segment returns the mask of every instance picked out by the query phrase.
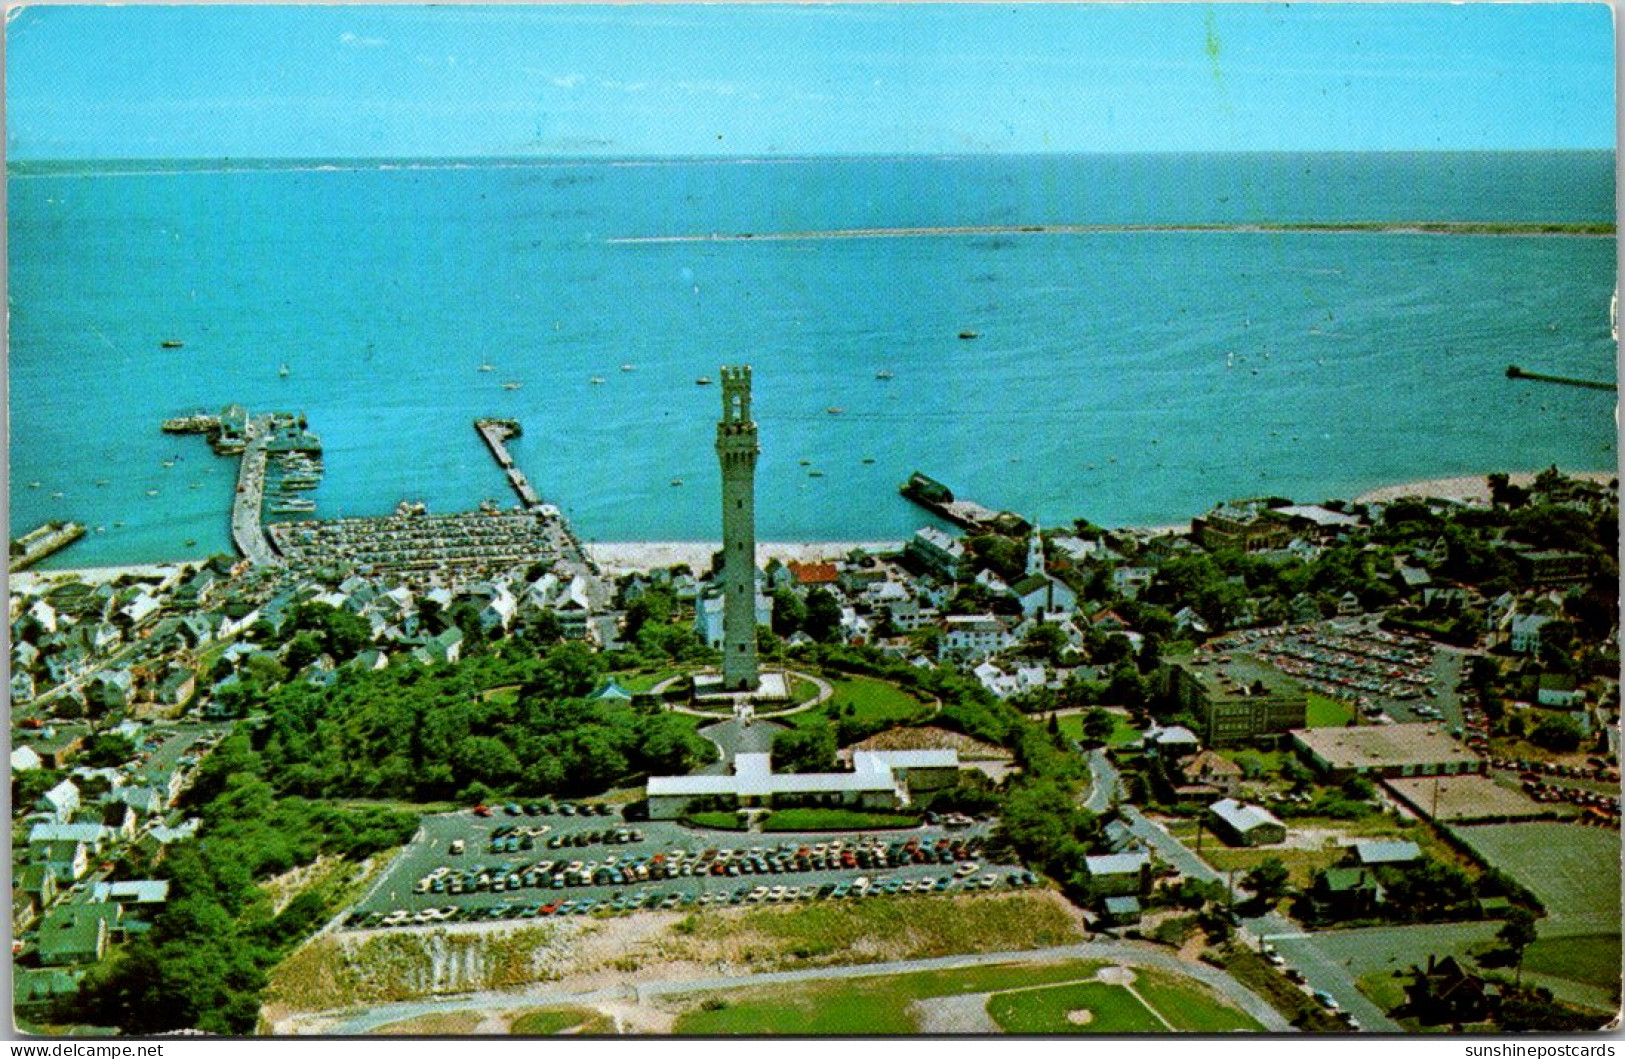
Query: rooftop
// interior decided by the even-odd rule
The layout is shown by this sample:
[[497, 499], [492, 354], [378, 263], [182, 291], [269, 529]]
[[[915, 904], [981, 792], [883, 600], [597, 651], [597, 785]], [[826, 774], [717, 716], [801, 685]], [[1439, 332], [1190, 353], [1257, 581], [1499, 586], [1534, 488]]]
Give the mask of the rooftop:
[[1441, 725], [1427, 722], [1347, 728], [1298, 729], [1291, 732], [1294, 740], [1333, 768], [1364, 768], [1447, 763], [1476, 764], [1480, 759], [1449, 736]]
[[1237, 831], [1243, 833], [1261, 825], [1271, 825], [1284, 827], [1280, 820], [1267, 810], [1259, 806], [1246, 804], [1227, 798], [1214, 803], [1210, 807], [1211, 811], [1222, 820]]

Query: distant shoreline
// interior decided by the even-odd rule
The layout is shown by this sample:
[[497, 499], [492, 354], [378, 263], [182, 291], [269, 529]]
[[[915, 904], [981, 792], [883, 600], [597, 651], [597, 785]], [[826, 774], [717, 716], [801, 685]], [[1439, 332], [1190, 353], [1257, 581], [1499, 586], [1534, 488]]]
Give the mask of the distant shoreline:
[[[721, 548], [720, 541], [653, 541], [583, 541], [583, 548], [597, 564], [611, 574], [655, 570], [686, 564], [697, 572], [709, 569], [714, 554]], [[1414, 479], [1377, 487], [1351, 498], [1352, 503], [1383, 503], [1406, 497], [1428, 497], [1480, 504], [1490, 503], [1488, 480], [1487, 474]], [[903, 540], [868, 540], [757, 542], [758, 566], [775, 557], [782, 562], [811, 562], [841, 560], [856, 548], [872, 553], [892, 552], [902, 549]], [[125, 575], [144, 577], [162, 576], [175, 568], [199, 565], [205, 560], [191, 558], [168, 561], [81, 568], [37, 568], [10, 574], [11, 584], [26, 586], [44, 579], [66, 575], [93, 582], [109, 581]], [[1188, 533], [1190, 520], [1158, 524], [1108, 527], [1117, 530], [1151, 534]], [[1604, 484], [1619, 477], [1618, 471], [1560, 471], [1566, 477]], [[1510, 484], [1526, 487], [1537, 477], [1535, 472], [1507, 474]]]
[[684, 243], [759, 242], [851, 239], [1036, 235], [1239, 233], [1244, 234], [1359, 234], [1390, 235], [1614, 237], [1617, 225], [1607, 222], [1457, 222], [1399, 221], [1328, 223], [1313, 222], [1071, 225], [1063, 224], [920, 227], [885, 227], [757, 233], [709, 233], [616, 237], [605, 240], [608, 244], [623, 245]]
[[[1462, 476], [1422, 479], [1379, 487], [1354, 498], [1355, 503], [1389, 502], [1405, 497], [1428, 497], [1474, 503], [1488, 504], [1491, 500], [1487, 474], [1475, 476]], [[1605, 484], [1619, 476], [1617, 471], [1566, 471], [1560, 471], [1565, 477]], [[1509, 484], [1526, 487], [1537, 477], [1536, 473], [1509, 473]]]

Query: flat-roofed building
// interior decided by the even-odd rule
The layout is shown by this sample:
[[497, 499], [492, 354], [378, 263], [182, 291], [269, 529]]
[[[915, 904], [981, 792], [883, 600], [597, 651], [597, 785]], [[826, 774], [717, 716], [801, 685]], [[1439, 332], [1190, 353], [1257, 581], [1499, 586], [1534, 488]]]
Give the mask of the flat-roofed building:
[[1200, 738], [1208, 746], [1233, 745], [1284, 734], [1305, 725], [1307, 716], [1307, 695], [1301, 685], [1278, 669], [1246, 656], [1172, 658], [1165, 672], [1165, 694], [1197, 719]]
[[1485, 760], [1450, 736], [1441, 725], [1430, 722], [1341, 728], [1300, 729], [1292, 732], [1293, 743], [1309, 763], [1332, 782], [1341, 782], [1355, 775], [1381, 778], [1468, 774], [1484, 772]]
[[672, 819], [682, 816], [696, 799], [715, 800], [730, 807], [751, 808], [811, 803], [887, 810], [908, 805], [912, 793], [950, 785], [957, 779], [958, 757], [955, 750], [920, 750], [916, 751], [858, 751], [853, 754], [853, 769], [847, 772], [774, 774], [768, 753], [742, 753], [735, 755], [732, 775], [701, 775], [649, 778], [646, 788], [650, 819]]

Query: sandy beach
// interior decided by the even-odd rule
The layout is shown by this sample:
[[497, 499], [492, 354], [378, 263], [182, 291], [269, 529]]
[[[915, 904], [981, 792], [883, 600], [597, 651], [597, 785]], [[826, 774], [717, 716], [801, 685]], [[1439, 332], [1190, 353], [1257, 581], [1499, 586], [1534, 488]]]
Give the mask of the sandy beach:
[[8, 574], [8, 582], [13, 588], [29, 592], [40, 585], [59, 578], [68, 578], [91, 584], [99, 584], [115, 580], [126, 575], [144, 579], [160, 579], [169, 577], [179, 569], [201, 565], [201, 560], [99, 567], [52, 569], [34, 569]]
[[[1490, 492], [1487, 475], [1425, 479], [1395, 484], [1374, 489], [1355, 498], [1359, 503], [1389, 502], [1404, 497], [1430, 497], [1486, 505], [1490, 504]], [[1604, 484], [1618, 477], [1617, 472], [1588, 472], [1562, 471], [1565, 476]], [[1508, 474], [1510, 484], [1524, 487], [1530, 485], [1537, 475], [1533, 473]]]

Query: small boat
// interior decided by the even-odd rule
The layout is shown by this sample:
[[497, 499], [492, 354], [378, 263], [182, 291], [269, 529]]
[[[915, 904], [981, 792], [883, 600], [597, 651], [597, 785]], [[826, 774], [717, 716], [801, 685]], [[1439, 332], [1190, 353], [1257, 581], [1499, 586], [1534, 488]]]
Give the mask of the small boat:
[[707, 386], [712, 384], [712, 380], [708, 377], [703, 376], [696, 379], [696, 385], [701, 386]]
[[288, 377], [291, 373], [290, 369], [286, 364], [282, 364], [278, 370], [279, 377]]
[[843, 413], [844, 409], [837, 406], [832, 406], [827, 409], [827, 413], [831, 415], [838, 415]]
[[162, 349], [176, 349], [183, 348], [184, 343], [180, 340], [174, 339], [166, 339], [159, 342]]
[[482, 363], [477, 370], [481, 372], [490, 372], [494, 371], [494, 366], [488, 363]]
[[623, 372], [631, 372], [636, 370], [635, 365], [628, 363], [620, 365], [620, 370]]
[[155, 489], [146, 489], [146, 495], [150, 497], [152, 496], [156, 496], [159, 494], [159, 490]]
[[808, 471], [809, 477], [818, 478], [824, 477], [825, 471], [815, 469]]
[[103, 479], [97, 479], [94, 484], [99, 487], [104, 487], [110, 484], [109, 479], [101, 478]]
[[162, 462], [162, 466], [166, 469], [172, 468], [175, 464], [175, 460], [167, 460]]
[[602, 385], [606, 381], [601, 377], [595, 376], [590, 379], [590, 383], [593, 385]]
[[958, 338], [962, 340], [973, 340], [979, 337], [979, 333], [973, 330], [963, 330], [958, 333]]
[[99, 525], [95, 527], [94, 532], [97, 533], [106, 533], [106, 526]]
[[670, 485], [674, 487], [679, 487], [683, 485], [683, 480], [679, 478], [674, 478], [670, 480]]
[[799, 464], [802, 466], [809, 466], [811, 461], [808, 459], [802, 458], [804, 459], [799, 460]]
[[39, 481], [33, 481], [29, 483], [29, 488], [36, 489], [41, 488], [43, 483]]
[[888, 370], [881, 370], [876, 372], [875, 378], [878, 380], [890, 380], [894, 378], [894, 374]]
[[55, 499], [61, 499], [65, 497], [65, 493], [61, 491], [56, 491], [51, 494], [51, 497]]
[[194, 539], [188, 539], [184, 542], [184, 546], [189, 547], [195, 547], [198, 542]]
[[873, 464], [877, 461], [872, 457], [863, 457], [861, 461], [864, 465]]
[[522, 383], [517, 381], [507, 381], [502, 384], [503, 389], [511, 391], [521, 389]]

